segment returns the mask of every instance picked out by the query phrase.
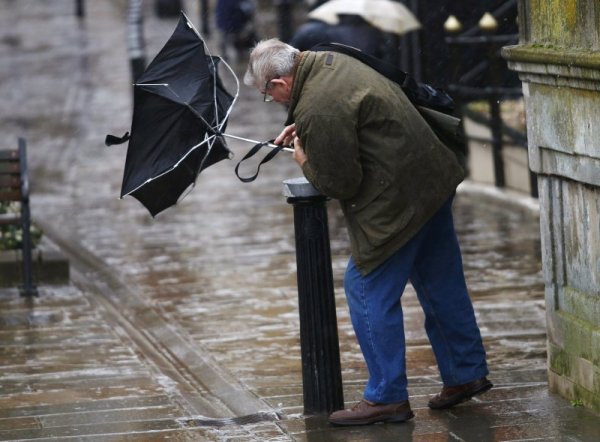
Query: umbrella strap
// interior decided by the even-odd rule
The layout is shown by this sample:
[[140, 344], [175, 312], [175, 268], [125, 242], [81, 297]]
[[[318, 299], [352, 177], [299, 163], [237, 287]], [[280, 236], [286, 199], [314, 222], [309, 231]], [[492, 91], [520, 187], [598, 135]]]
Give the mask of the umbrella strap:
[[284, 149], [284, 146], [282, 145], [274, 147], [260, 162], [254, 175], [249, 177], [240, 177], [238, 170], [242, 162], [253, 156], [263, 147], [273, 143], [275, 140], [270, 140], [268, 141], [261, 142], [252, 147], [248, 153], [239, 161], [235, 168], [236, 175], [241, 181], [246, 183], [254, 181], [257, 177], [259, 173], [261, 165], [269, 161], [282, 150]]

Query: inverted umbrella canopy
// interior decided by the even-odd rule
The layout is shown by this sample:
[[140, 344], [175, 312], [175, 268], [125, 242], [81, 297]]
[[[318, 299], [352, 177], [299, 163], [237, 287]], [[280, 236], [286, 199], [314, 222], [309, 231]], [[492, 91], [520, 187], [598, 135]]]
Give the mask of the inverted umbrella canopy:
[[220, 58], [207, 55], [204, 41], [183, 12], [175, 31], [162, 49], [150, 64], [134, 86], [134, 110], [121, 192], [121, 196], [130, 195], [139, 200], [149, 211], [152, 216], [177, 203], [187, 189], [194, 184], [199, 173], [207, 167], [231, 156], [222, 135], [235, 98], [225, 90], [218, 76]]
[[356, 15], [360, 16], [373, 26], [385, 32], [395, 33], [401, 35], [413, 30], [419, 29], [421, 26], [418, 20], [406, 6], [402, 3], [390, 0], [330, 0], [308, 13], [308, 18], [320, 20], [330, 24], [338, 24], [339, 20], [339, 15]]

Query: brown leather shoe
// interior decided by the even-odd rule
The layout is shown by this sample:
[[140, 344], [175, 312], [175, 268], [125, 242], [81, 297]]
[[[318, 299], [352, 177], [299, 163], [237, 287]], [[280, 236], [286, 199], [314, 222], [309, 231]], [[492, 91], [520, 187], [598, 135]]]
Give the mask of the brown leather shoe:
[[465, 384], [450, 387], [444, 386], [441, 392], [429, 400], [428, 405], [430, 409], [444, 409], [449, 408], [465, 401], [469, 400], [474, 396], [481, 394], [491, 389], [494, 385], [485, 377]]
[[366, 425], [381, 422], [404, 422], [415, 416], [410, 407], [409, 401], [404, 401], [399, 403], [387, 404], [377, 404], [364, 399], [348, 410], [342, 410], [334, 412], [329, 417], [329, 422], [334, 425], [342, 426], [359, 425]]

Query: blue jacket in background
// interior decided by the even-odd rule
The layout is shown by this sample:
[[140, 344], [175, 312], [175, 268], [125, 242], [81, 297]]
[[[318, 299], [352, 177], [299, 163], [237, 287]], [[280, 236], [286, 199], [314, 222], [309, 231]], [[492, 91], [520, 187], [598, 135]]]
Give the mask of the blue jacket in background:
[[252, 19], [254, 12], [254, 5], [252, 0], [218, 0], [216, 7], [216, 22], [217, 26], [222, 32], [231, 33], [236, 33], [242, 30], [247, 23]]

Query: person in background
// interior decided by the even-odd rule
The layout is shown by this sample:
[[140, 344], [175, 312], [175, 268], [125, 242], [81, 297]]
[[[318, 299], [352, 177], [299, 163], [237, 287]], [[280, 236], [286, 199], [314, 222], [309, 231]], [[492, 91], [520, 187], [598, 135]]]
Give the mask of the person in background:
[[309, 10], [312, 10], [316, 8], [324, 3], [329, 0], [305, 0], [304, 2], [307, 6]]
[[386, 43], [386, 35], [365, 21], [362, 17], [355, 15], [342, 15], [339, 15], [339, 23], [332, 25], [319, 20], [309, 20], [300, 26], [289, 42], [290, 45], [302, 51], [310, 49], [319, 43], [337, 42], [357, 48], [368, 54], [383, 60], [388, 58], [388, 49]]
[[294, 4], [297, 0], [271, 0], [277, 12], [278, 37], [282, 41], [287, 42], [291, 39], [293, 30], [293, 18]]
[[464, 172], [452, 151], [440, 142], [398, 85], [352, 57], [334, 52], [303, 52], [276, 39], [260, 41], [251, 52], [244, 83], [258, 89], [266, 100], [288, 105], [287, 125], [275, 140], [277, 144], [294, 144], [293, 157], [310, 183], [324, 195], [339, 200], [348, 228], [351, 253], [344, 278], [344, 286], [353, 327], [368, 369], [369, 376], [362, 400], [350, 409], [336, 411], [328, 417], [333, 425], [362, 425], [380, 422], [405, 422], [414, 416], [409, 401], [401, 298], [408, 280], [412, 283], [425, 315], [425, 328], [434, 352], [443, 383], [442, 391], [430, 399], [428, 404], [433, 410], [452, 407], [490, 389], [485, 351], [464, 277], [461, 253], [453, 224], [452, 203], [457, 185], [464, 179]]
[[218, 0], [215, 8], [216, 24], [221, 36], [220, 48], [223, 58], [227, 60], [231, 58], [229, 54], [231, 49], [235, 50], [236, 58], [241, 59], [244, 53], [252, 47], [258, 39], [256, 33], [254, 22], [255, 12], [256, 8], [253, 0]]

